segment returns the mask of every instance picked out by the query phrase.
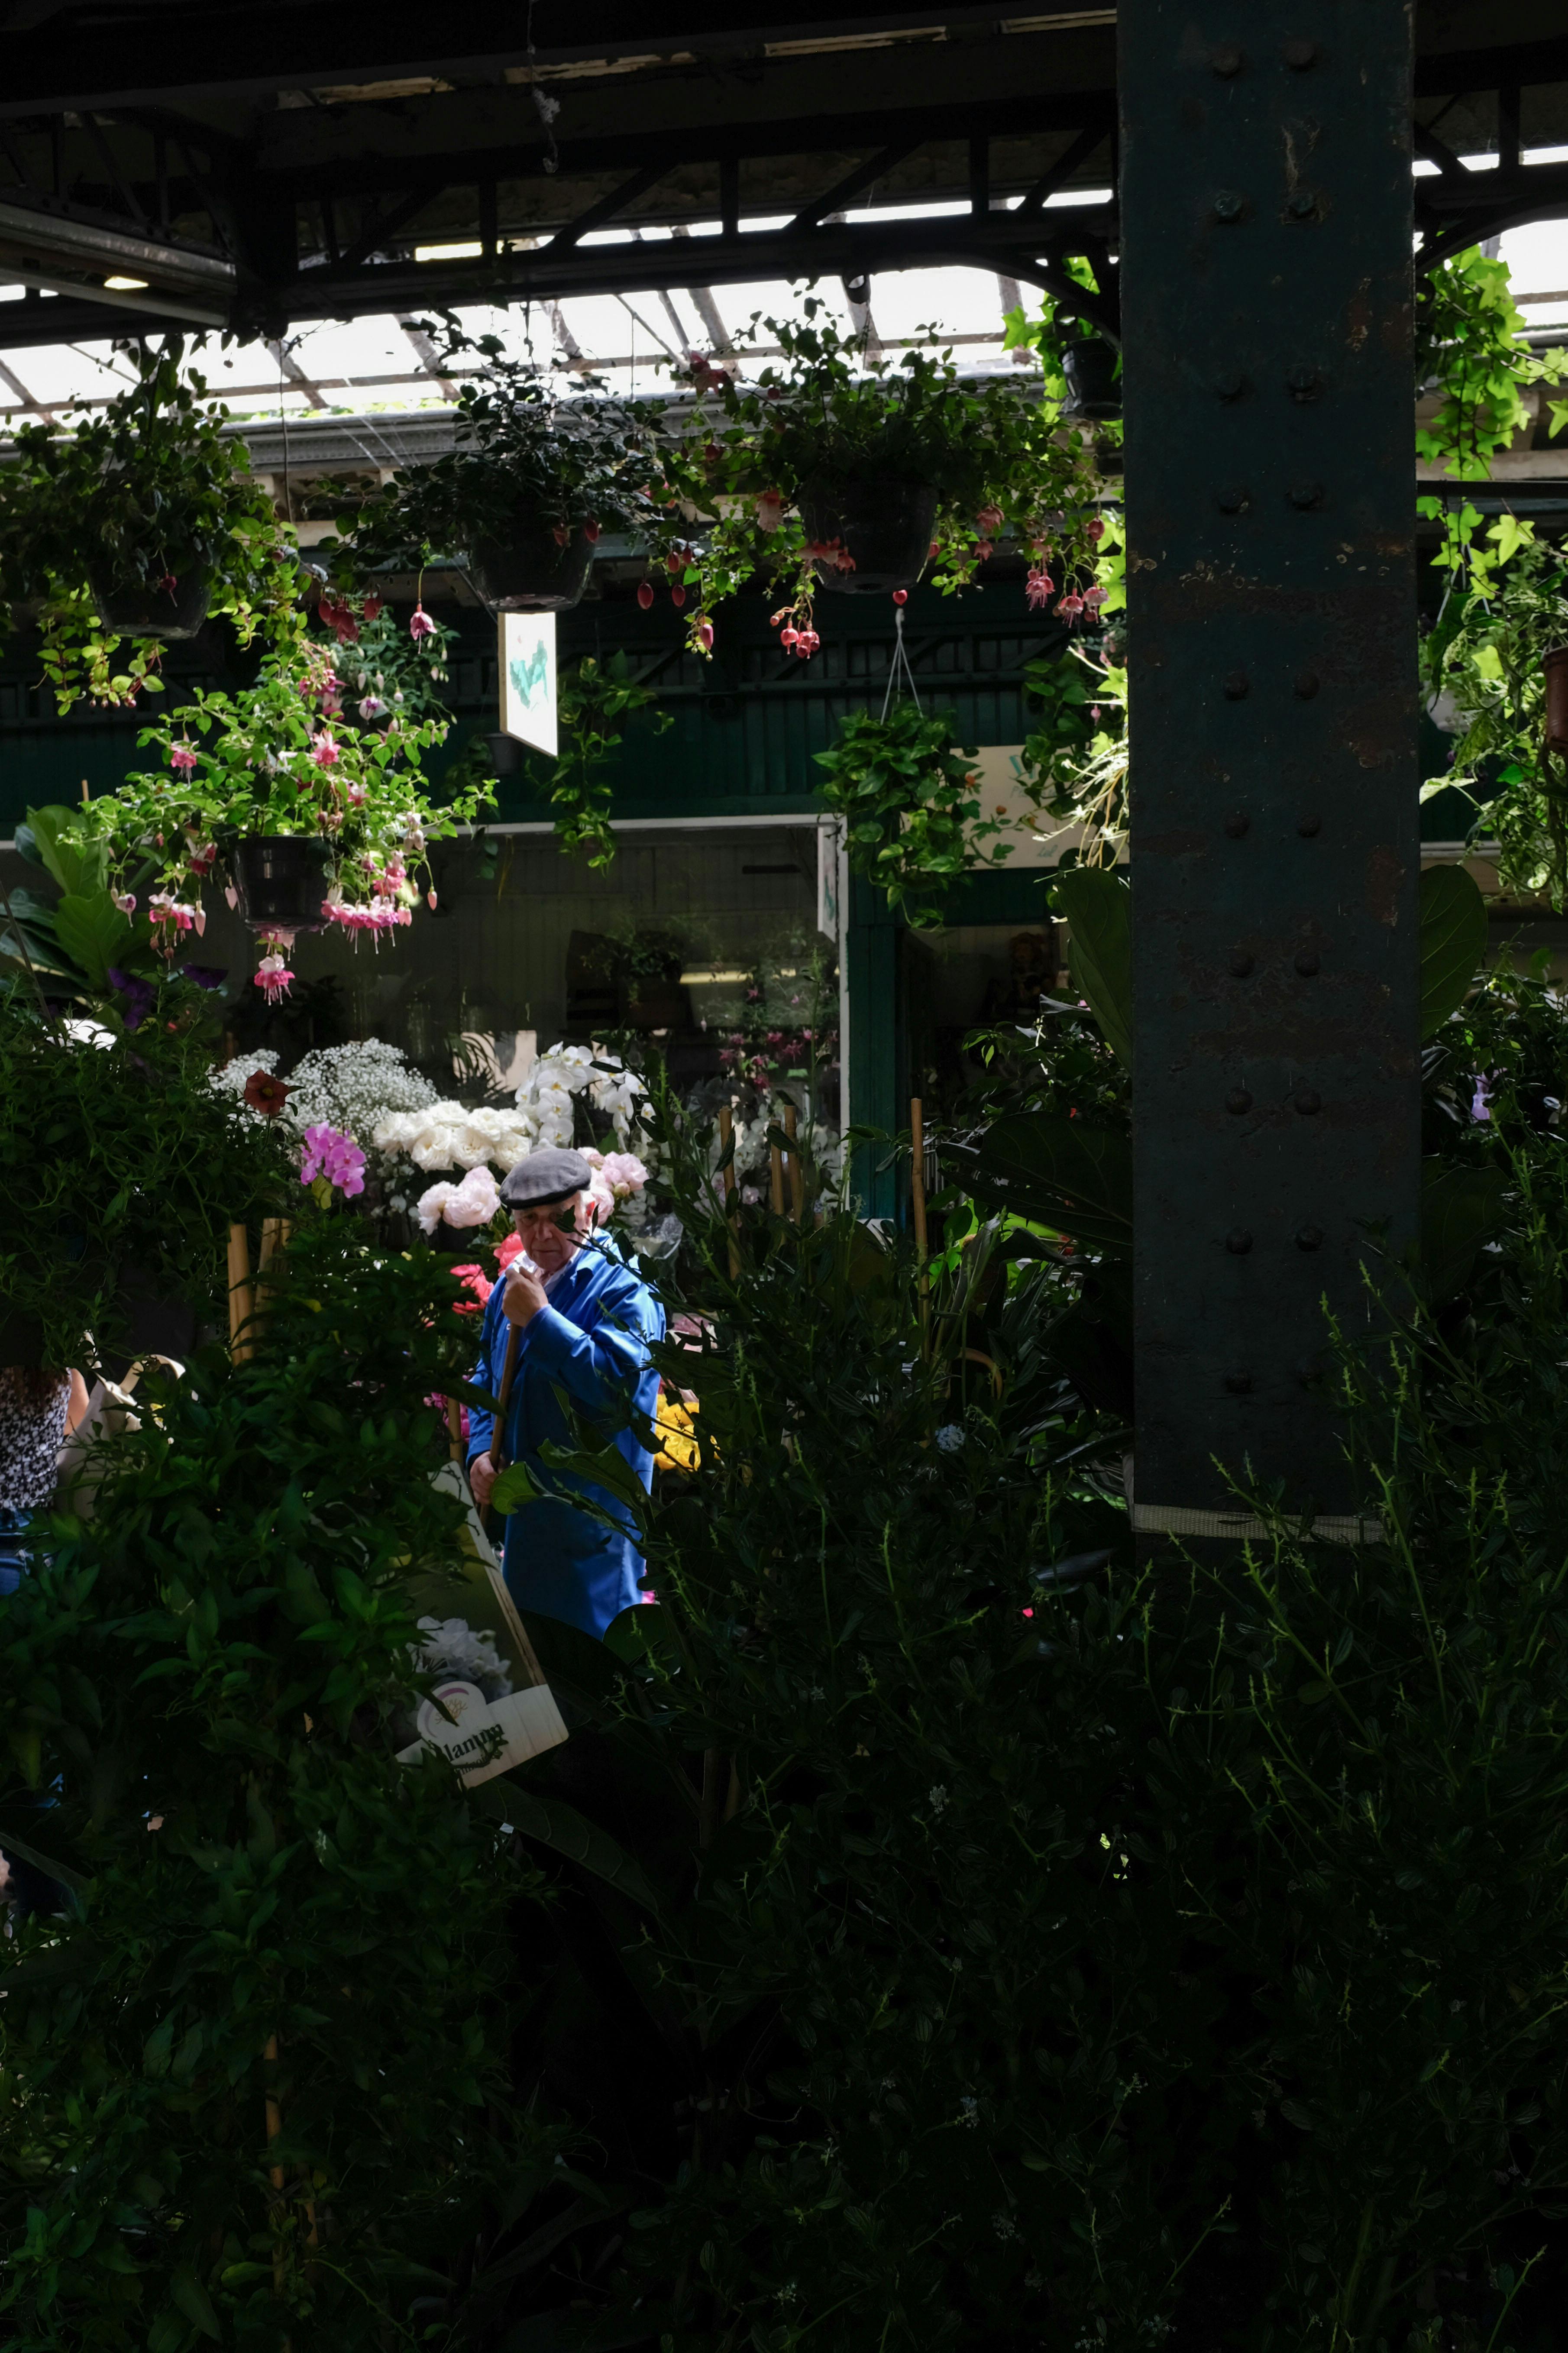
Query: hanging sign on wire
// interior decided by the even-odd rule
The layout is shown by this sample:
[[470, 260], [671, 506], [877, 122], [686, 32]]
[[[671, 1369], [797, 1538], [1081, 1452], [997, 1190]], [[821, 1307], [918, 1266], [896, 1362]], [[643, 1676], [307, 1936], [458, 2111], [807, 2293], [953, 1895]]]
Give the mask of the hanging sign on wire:
[[558, 753], [556, 630], [554, 612], [506, 612], [499, 616], [499, 663], [500, 684], [500, 728], [503, 733], [553, 757]]

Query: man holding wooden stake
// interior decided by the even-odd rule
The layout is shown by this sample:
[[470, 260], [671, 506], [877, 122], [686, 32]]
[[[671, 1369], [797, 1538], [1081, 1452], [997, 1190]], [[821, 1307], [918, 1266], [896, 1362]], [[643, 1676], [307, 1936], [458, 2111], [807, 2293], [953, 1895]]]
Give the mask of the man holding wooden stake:
[[483, 1512], [505, 1464], [527, 1472], [528, 1494], [513, 1503], [507, 1520], [503, 1560], [507, 1584], [519, 1604], [601, 1637], [616, 1616], [642, 1599], [635, 1521], [624, 1495], [545, 1459], [545, 1446], [578, 1451], [583, 1426], [610, 1442], [646, 1492], [652, 1480], [652, 1457], [641, 1433], [654, 1422], [659, 1381], [647, 1352], [666, 1329], [658, 1298], [611, 1237], [595, 1233], [590, 1164], [576, 1151], [551, 1148], [535, 1151], [514, 1167], [500, 1188], [523, 1247], [487, 1303], [475, 1386], [496, 1396], [501, 1413], [471, 1408], [468, 1463], [474, 1498]]

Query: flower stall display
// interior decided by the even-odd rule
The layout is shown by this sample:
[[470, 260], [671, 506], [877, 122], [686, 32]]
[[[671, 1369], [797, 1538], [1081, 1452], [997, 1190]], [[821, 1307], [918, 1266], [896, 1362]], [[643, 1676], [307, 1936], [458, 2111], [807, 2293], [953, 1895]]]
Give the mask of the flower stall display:
[[547, 373], [530, 362], [512, 359], [496, 336], [468, 337], [447, 313], [443, 346], [444, 371], [460, 381], [454, 406], [455, 448], [431, 463], [402, 472], [341, 524], [353, 565], [416, 567], [437, 556], [461, 558], [486, 604], [500, 609], [563, 609], [578, 603], [600, 532], [632, 528], [650, 512], [648, 436], [632, 410], [605, 397], [561, 402]]
[[527, 1080], [517, 1091], [514, 1108], [466, 1105], [457, 1101], [434, 1101], [417, 1110], [385, 1117], [375, 1128], [373, 1141], [384, 1152], [405, 1154], [416, 1167], [432, 1173], [449, 1168], [471, 1169], [487, 1165], [504, 1175], [532, 1149], [546, 1145], [570, 1146], [575, 1142], [577, 1097], [608, 1122], [618, 1148], [625, 1149], [632, 1136], [637, 1101], [646, 1092], [641, 1079], [615, 1055], [587, 1047], [558, 1044], [536, 1060]]
[[270, 999], [288, 989], [287, 951], [298, 933], [328, 923], [376, 935], [411, 922], [422, 878], [433, 906], [426, 853], [430, 840], [453, 835], [493, 798], [489, 785], [468, 780], [439, 807], [426, 790], [419, 755], [445, 737], [446, 724], [432, 717], [412, 723], [395, 711], [383, 726], [358, 726], [343, 713], [342, 687], [328, 647], [313, 640], [268, 659], [254, 686], [236, 695], [206, 691], [138, 738], [163, 754], [159, 769], [134, 774], [119, 791], [85, 804], [76, 816], [78, 836], [106, 843], [124, 913], [142, 902], [160, 944], [171, 955], [184, 931], [203, 931], [202, 888], [219, 878], [267, 950], [257, 981]]
[[[249, 476], [246, 448], [223, 430], [227, 410], [207, 399], [205, 380], [184, 368], [182, 340], [171, 336], [156, 353], [143, 345], [133, 358], [134, 379], [103, 408], [81, 415], [68, 434], [52, 425], [18, 427], [16, 466], [0, 470], [0, 572], [5, 583], [0, 617], [38, 622], [42, 667], [62, 712], [82, 694], [122, 704], [160, 687], [157, 666], [162, 643], [192, 637], [210, 614], [230, 617], [246, 644], [260, 626], [290, 628], [301, 584], [297, 557], [267, 491]], [[144, 642], [121, 670], [113, 662], [124, 639]]]
[[948, 349], [910, 349], [897, 362], [871, 356], [866, 337], [843, 334], [820, 297], [807, 295], [799, 320], [753, 319], [751, 338], [779, 349], [751, 382], [695, 353], [682, 376], [694, 402], [669, 434], [661, 460], [673, 501], [656, 513], [653, 543], [677, 604], [693, 596], [689, 639], [695, 651], [711, 651], [714, 606], [758, 572], [778, 586], [774, 619], [784, 651], [807, 659], [820, 645], [813, 602], [818, 589], [902, 596], [926, 573], [943, 592], [967, 584], [1004, 534], [1026, 547], [1033, 559], [1031, 602], [1056, 588], [1045, 567], [1054, 563], [1068, 594], [1079, 576], [1090, 580], [1097, 484], [1090, 429], [1071, 423], [1032, 375], [963, 379]]
[[[767, 1200], [771, 1183], [773, 1146], [769, 1131], [784, 1132], [786, 1109], [797, 1113], [796, 1144], [806, 1167], [815, 1169], [818, 1182], [817, 1198], [838, 1192], [847, 1156], [842, 1134], [814, 1117], [796, 1089], [784, 1087], [738, 1090], [731, 1097], [733, 1154], [731, 1168], [742, 1202], [754, 1207]], [[710, 1151], [710, 1165], [716, 1172], [723, 1149], [716, 1132]]]
[[[436, 1091], [395, 1046], [374, 1039], [335, 1048], [319, 1049], [304, 1056], [285, 1079], [277, 1074], [278, 1053], [265, 1050], [237, 1057], [210, 1076], [213, 1089], [236, 1100], [255, 1125], [276, 1121], [300, 1142], [302, 1182], [323, 1177], [352, 1199], [365, 1194], [368, 1175], [373, 1201], [398, 1212], [408, 1207], [397, 1165], [374, 1145], [374, 1133], [383, 1121], [394, 1115], [418, 1116], [423, 1106], [435, 1101]], [[358, 1177], [358, 1183], [342, 1183], [342, 1176]]]

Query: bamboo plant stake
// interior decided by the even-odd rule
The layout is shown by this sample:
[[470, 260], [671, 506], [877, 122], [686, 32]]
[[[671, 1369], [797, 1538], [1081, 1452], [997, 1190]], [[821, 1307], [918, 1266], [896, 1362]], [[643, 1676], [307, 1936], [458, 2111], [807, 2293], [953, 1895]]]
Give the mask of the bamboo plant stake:
[[740, 1271], [740, 1259], [736, 1238], [736, 1217], [735, 1203], [736, 1185], [731, 1151], [733, 1122], [731, 1107], [723, 1104], [718, 1112], [718, 1126], [722, 1157], [724, 1161], [723, 1182], [726, 1218], [730, 1231], [728, 1252], [730, 1280], [737, 1280]]
[[793, 1101], [786, 1100], [784, 1114], [784, 1125], [792, 1145], [789, 1156], [789, 1176], [792, 1214], [796, 1226], [805, 1224], [805, 1176], [804, 1165], [795, 1141], [797, 1136], [797, 1109]]
[[778, 1145], [774, 1143], [770, 1145], [770, 1206], [773, 1215], [782, 1219], [784, 1211], [784, 1170], [783, 1154]]
[[915, 1097], [910, 1103], [911, 1165], [911, 1208], [919, 1268], [920, 1304], [922, 1356], [930, 1360], [930, 1302], [928, 1260], [928, 1236], [923, 1162], [924, 1158], [923, 1101]]
[[255, 1311], [247, 1229], [243, 1223], [234, 1222], [229, 1227], [227, 1262], [230, 1346], [232, 1362], [237, 1364], [248, 1361], [255, 1351], [251, 1328]]

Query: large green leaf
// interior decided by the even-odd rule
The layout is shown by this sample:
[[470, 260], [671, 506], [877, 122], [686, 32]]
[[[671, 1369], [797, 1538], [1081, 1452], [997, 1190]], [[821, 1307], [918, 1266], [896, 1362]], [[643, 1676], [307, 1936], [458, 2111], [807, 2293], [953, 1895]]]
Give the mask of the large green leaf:
[[543, 1843], [586, 1869], [657, 1916], [660, 1910], [659, 1900], [637, 1862], [608, 1834], [571, 1806], [559, 1799], [537, 1797], [510, 1772], [495, 1777], [468, 1794], [479, 1810], [510, 1824], [524, 1836]]
[[1023, 1113], [997, 1121], [973, 1152], [943, 1152], [960, 1165], [968, 1186], [999, 1208], [1066, 1233], [1089, 1247], [1121, 1257], [1131, 1253], [1132, 1231], [1131, 1147], [1127, 1136], [1050, 1113]]
[[1132, 1061], [1132, 971], [1130, 887], [1114, 873], [1101, 869], [1076, 867], [1058, 874], [1052, 899], [1069, 924], [1069, 960], [1073, 979], [1086, 999], [1114, 1054], [1131, 1069]]
[[1421, 1219], [1421, 1256], [1433, 1300], [1439, 1302], [1453, 1295], [1467, 1282], [1483, 1245], [1500, 1223], [1510, 1177], [1503, 1170], [1483, 1167], [1447, 1166], [1431, 1160], [1424, 1164]]
[[26, 811], [26, 828], [38, 860], [65, 893], [90, 893], [105, 887], [108, 879], [107, 845], [99, 841], [84, 845], [68, 839], [78, 822], [78, 812], [63, 805], [49, 805]]
[[170, 2293], [180, 2312], [205, 2336], [221, 2342], [222, 2333], [210, 2295], [192, 2267], [186, 2263], [176, 2266], [171, 2277]]
[[83, 975], [59, 942], [55, 920], [56, 904], [39, 899], [20, 886], [8, 892], [14, 921], [7, 924], [0, 913], [0, 954], [21, 965], [29, 960], [37, 971], [80, 986]]
[[1421, 1039], [1428, 1039], [1462, 1003], [1484, 960], [1487, 944], [1487, 916], [1484, 898], [1471, 877], [1458, 865], [1435, 865], [1422, 871], [1419, 888], [1419, 928], [1421, 989]]
[[56, 933], [62, 947], [79, 965], [93, 989], [107, 988], [109, 970], [119, 965], [133, 942], [132, 923], [119, 908], [106, 888], [88, 893], [66, 892], [54, 910]]

